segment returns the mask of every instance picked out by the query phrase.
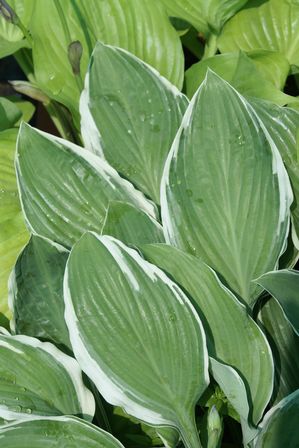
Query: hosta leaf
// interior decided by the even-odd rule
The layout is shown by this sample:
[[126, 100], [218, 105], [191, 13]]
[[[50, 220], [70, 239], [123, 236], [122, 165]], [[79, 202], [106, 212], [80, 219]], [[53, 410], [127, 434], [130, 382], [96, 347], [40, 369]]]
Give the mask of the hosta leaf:
[[257, 52], [247, 55], [242, 52], [229, 53], [218, 55], [201, 61], [191, 67], [186, 73], [186, 84], [188, 97], [191, 98], [205, 77], [208, 68], [210, 68], [227, 81], [241, 93], [246, 96], [267, 99], [281, 105], [297, 100], [285, 94], [279, 90], [280, 87], [275, 86], [264, 67], [270, 68], [274, 74], [276, 79], [282, 78], [284, 83], [289, 70], [289, 65], [283, 56], [272, 52]]
[[[170, 23], [166, 14], [157, 2], [149, 2], [145, 0], [100, 0], [79, 1], [65, 0], [60, 3], [58, 11], [57, 3], [51, 0], [36, 1], [31, 29], [34, 40], [33, 55], [36, 79], [39, 85], [48, 95], [69, 107], [78, 120], [79, 92], [67, 55], [67, 49], [71, 41], [80, 41], [83, 47], [83, 53], [81, 63], [81, 75], [84, 77], [93, 47], [98, 40], [127, 49], [143, 60], [155, 67], [158, 71], [180, 88], [183, 80], [183, 54], [179, 37]], [[67, 35], [64, 28], [68, 30]]]
[[7, 300], [8, 292], [7, 287], [9, 275], [19, 253], [28, 240], [28, 235], [21, 212], [17, 191], [17, 187], [14, 168], [14, 157], [17, 134], [17, 129], [10, 129], [0, 133], [0, 312], [9, 316]]
[[11, 323], [12, 330], [17, 334], [23, 334], [51, 341], [56, 344], [70, 347], [68, 332], [64, 319], [63, 282], [63, 278], [68, 252], [64, 248], [37, 236], [32, 236], [28, 244], [22, 252], [18, 259], [10, 279], [10, 305], [13, 316]]
[[[212, 366], [218, 361], [233, 367], [237, 373], [226, 371], [227, 378], [231, 375], [230, 381], [225, 381], [223, 370], [218, 373], [223, 382], [221, 386], [228, 398], [232, 396], [231, 390], [236, 376], [241, 375], [236, 380], [243, 392], [238, 392], [232, 400], [232, 404], [243, 419], [258, 423], [271, 396], [273, 385], [273, 363], [270, 348], [265, 337], [257, 325], [249, 316], [245, 308], [230, 291], [221, 284], [214, 271], [200, 260], [173, 247], [161, 244], [142, 246], [142, 251], [150, 262], [154, 263], [169, 274], [190, 296], [202, 320], [205, 329], [209, 354], [215, 361]], [[248, 391], [247, 401], [241, 400], [245, 387]]]
[[163, 230], [161, 225], [153, 218], [139, 209], [125, 202], [111, 201], [109, 204], [102, 232], [105, 235], [110, 235], [122, 241], [128, 245], [135, 245], [137, 246], [143, 244], [164, 242]]
[[294, 270], [280, 270], [278, 271], [268, 272], [257, 279], [256, 282], [269, 292], [280, 304], [288, 320], [299, 337], [299, 272]]
[[285, 56], [290, 64], [299, 65], [299, 44], [298, 37], [299, 15], [299, 6], [298, 2], [287, 0], [271, 0], [258, 7], [241, 11], [232, 18], [226, 25], [218, 42], [219, 47], [222, 53], [234, 51], [240, 49], [244, 51], [257, 50], [267, 50], [279, 52]]
[[268, 271], [274, 269], [285, 246], [289, 228], [289, 208], [293, 199], [290, 183], [277, 148], [264, 134], [262, 124], [258, 120], [249, 104], [226, 82], [210, 71], [201, 87], [188, 108], [167, 160], [162, 182], [161, 197], [162, 220], [166, 241], [188, 252], [200, 257], [218, 272], [235, 292], [246, 302], [252, 306], [260, 290], [250, 281]]
[[50, 343], [43, 343], [34, 338], [23, 336], [11, 336], [3, 333], [0, 337], [0, 353], [1, 357], [0, 376], [0, 416], [8, 420], [29, 418], [33, 415], [59, 415], [66, 414], [83, 415], [92, 420], [94, 412], [94, 400], [90, 391], [84, 386], [80, 369], [77, 362], [72, 358], [66, 355]]
[[180, 431], [187, 448], [193, 448], [200, 446], [194, 419], [194, 406], [208, 384], [208, 361], [203, 330], [196, 312], [186, 296], [162, 271], [142, 259], [138, 253], [112, 237], [102, 236], [87, 232], [73, 248], [67, 264], [64, 295], [66, 311], [65, 315], [75, 356], [85, 372], [92, 380], [106, 400], [112, 404], [123, 407], [129, 414], [152, 425], [176, 427]]
[[270, 299], [262, 308], [260, 314], [261, 319], [271, 346], [274, 358], [275, 373], [274, 402], [275, 403], [299, 388], [299, 378], [298, 374], [299, 368], [299, 357], [293, 355], [299, 352], [299, 338], [295, 333], [285, 316], [281, 307], [275, 299]]
[[9, 100], [15, 104], [22, 114], [16, 125], [20, 126], [21, 121], [29, 122], [31, 119], [35, 111], [35, 106], [29, 101], [25, 101], [21, 99], [17, 96], [11, 96], [13, 97], [9, 97]]
[[27, 125], [22, 125], [18, 141], [18, 147], [16, 165], [20, 196], [27, 223], [32, 232], [53, 240], [67, 247], [71, 247], [76, 240], [87, 230], [94, 230], [101, 231], [108, 206], [110, 200], [122, 200], [135, 205], [154, 215], [154, 208], [130, 183], [119, 177], [116, 171], [100, 158], [65, 140], [60, 139], [36, 130]]
[[13, 127], [14, 125], [22, 115], [21, 111], [18, 108], [14, 103], [10, 101], [5, 98], [0, 98], [0, 131]]
[[261, 431], [254, 445], [257, 448], [266, 448], [295, 447], [298, 445], [299, 435], [298, 419], [299, 411], [299, 389], [282, 400], [273, 408], [268, 411], [261, 425]]
[[242, 6], [246, 4], [247, 0], [183, 0], [161, 0], [165, 5], [168, 11], [171, 15], [185, 19], [200, 31], [205, 32], [213, 31], [215, 32], [219, 32], [224, 23], [239, 10]]
[[104, 156], [113, 167], [136, 185], [145, 193], [159, 203], [160, 182], [166, 157], [179, 126], [187, 106], [187, 99], [177, 88], [142, 61], [126, 51], [115, 47], [108, 46], [98, 43], [92, 55], [84, 93], [81, 99], [81, 128], [87, 147], [100, 155]]
[[[22, 48], [30, 46], [22, 31], [16, 26], [6, 20], [0, 14], [0, 58], [3, 58], [12, 54]], [[7, 2], [11, 8], [12, 8], [19, 17], [25, 27], [27, 27], [30, 21], [35, 2], [35, 0], [10, 0]]]
[[74, 417], [64, 416], [62, 417], [43, 418], [26, 421], [15, 422], [0, 428], [0, 438], [6, 448], [39, 448], [42, 446], [49, 448], [63, 447], [64, 448], [70, 447], [75, 448], [123, 448], [123, 445], [110, 434], [89, 423]]
[[292, 228], [292, 235], [295, 246], [299, 249], [299, 172], [298, 143], [299, 115], [298, 111], [288, 108], [283, 108], [264, 101], [250, 100], [251, 104], [264, 124], [266, 128], [277, 147], [281, 155], [288, 172], [290, 178], [295, 199], [291, 207], [293, 227]]

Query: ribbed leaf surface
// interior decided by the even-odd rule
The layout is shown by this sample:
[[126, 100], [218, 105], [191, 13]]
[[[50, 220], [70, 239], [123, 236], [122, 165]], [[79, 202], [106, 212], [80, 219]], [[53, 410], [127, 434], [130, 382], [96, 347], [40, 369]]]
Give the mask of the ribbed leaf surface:
[[133, 245], [137, 246], [142, 244], [153, 243], [159, 243], [164, 242], [163, 230], [160, 223], [141, 210], [127, 203], [116, 201], [110, 201], [105, 220], [105, 223], [102, 232], [103, 235], [110, 235], [120, 240], [128, 245]]
[[152, 425], [163, 425], [176, 427], [180, 432], [188, 448], [197, 448], [200, 444], [194, 421], [194, 406], [208, 384], [208, 361], [203, 330], [198, 315], [186, 296], [161, 270], [142, 259], [138, 253], [112, 237], [102, 236], [87, 232], [72, 249], [67, 266], [65, 281], [65, 291], [66, 319], [75, 356], [83, 369], [96, 385], [101, 393], [108, 402], [121, 406], [130, 414]]
[[108, 206], [110, 200], [119, 200], [131, 203], [154, 215], [153, 205], [146, 200], [141, 193], [134, 189], [132, 185], [123, 179], [104, 161], [98, 157], [69, 142], [35, 130], [27, 125], [22, 125], [19, 136], [16, 166], [20, 196], [27, 223], [32, 232], [50, 239], [70, 248], [76, 240], [87, 230], [94, 230], [101, 231]]
[[59, 345], [70, 347], [68, 332], [64, 319], [63, 283], [63, 279], [68, 253], [64, 248], [37, 236], [32, 236], [30, 241], [20, 255], [14, 268], [10, 281], [10, 304], [13, 315], [13, 319], [11, 323], [12, 330], [17, 334], [22, 334], [44, 339]]
[[299, 412], [299, 389], [285, 398], [280, 402], [266, 414], [264, 420], [261, 425], [262, 430], [254, 446], [257, 448], [267, 448], [294, 447], [298, 446], [299, 434], [298, 418]]
[[39, 448], [43, 447], [50, 448], [84, 448], [123, 448], [123, 445], [110, 434], [102, 430], [97, 427], [75, 417], [53, 417], [13, 423], [0, 428], [0, 439], [6, 448]]
[[286, 317], [299, 337], [299, 272], [294, 270], [280, 270], [267, 273], [256, 280], [256, 282], [268, 291], [280, 304], [284, 312]]
[[78, 363], [72, 358], [66, 355], [50, 343], [43, 343], [36, 339], [25, 336], [12, 336], [4, 334], [0, 336], [0, 356], [1, 360], [0, 373], [0, 416], [5, 419], [10, 420], [29, 418], [33, 415], [60, 415], [65, 414], [84, 415], [92, 420], [95, 406], [93, 396], [84, 385]]
[[223, 53], [240, 49], [244, 51], [257, 50], [269, 50], [279, 52], [287, 58], [290, 64], [299, 65], [299, 44], [298, 37], [299, 15], [299, 6], [298, 2], [289, 0], [270, 0], [258, 7], [244, 10], [235, 15], [226, 25], [218, 42], [220, 50]]
[[142, 61], [126, 51], [99, 43], [95, 47], [91, 60], [84, 93], [81, 98], [81, 129], [87, 145], [92, 151], [104, 156], [115, 169], [136, 185], [151, 198], [159, 203], [160, 189], [160, 182], [166, 158], [187, 106], [188, 100], [177, 88]]
[[[248, 314], [245, 308], [228, 289], [223, 286], [212, 269], [200, 260], [173, 247], [161, 244], [142, 246], [142, 251], [150, 262], [154, 263], [171, 276], [189, 294], [202, 321], [206, 332], [209, 355], [218, 361], [233, 367], [240, 376], [239, 382], [243, 383], [243, 398], [245, 387], [247, 388], [247, 401], [243, 400], [239, 390], [232, 402], [242, 419], [252, 421], [257, 425], [271, 396], [273, 385], [273, 361], [269, 345], [263, 333]], [[218, 373], [223, 382], [221, 386], [228, 397], [232, 396], [231, 389], [234, 383], [235, 373], [226, 371], [226, 380], [223, 372]], [[219, 372], [219, 368], [215, 371]]]
[[162, 182], [161, 197], [162, 220], [166, 241], [188, 252], [200, 257], [218, 272], [228, 284], [245, 302], [252, 305], [260, 292], [251, 281], [260, 275], [275, 268], [286, 243], [289, 226], [290, 207], [293, 197], [288, 177], [276, 146], [266, 138], [261, 124], [248, 103], [227, 83], [210, 71], [188, 108], [167, 160]]

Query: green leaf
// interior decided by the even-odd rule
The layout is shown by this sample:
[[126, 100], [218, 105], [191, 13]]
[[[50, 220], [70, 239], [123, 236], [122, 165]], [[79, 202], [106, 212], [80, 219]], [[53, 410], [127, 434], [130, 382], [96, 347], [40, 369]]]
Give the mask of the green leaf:
[[296, 333], [299, 337], [299, 272], [294, 270], [280, 270], [278, 271], [268, 272], [254, 281], [257, 283], [269, 292], [280, 304], [284, 312], [286, 317]]
[[[30, 46], [28, 42], [24, 37], [24, 35], [20, 28], [6, 20], [0, 14], [0, 58], [3, 58], [12, 54], [16, 52], [22, 48], [29, 48]], [[9, 0], [8, 2], [10, 7], [13, 9], [20, 19], [22, 23], [25, 27], [28, 27], [31, 17], [33, 9], [35, 4], [35, 0]]]
[[[283, 56], [272, 52], [257, 52], [247, 55], [242, 52], [237, 52], [218, 55], [201, 61], [195, 64], [188, 69], [186, 73], [187, 96], [191, 99], [197, 89], [204, 79], [209, 68], [216, 72], [216, 73], [231, 84], [237, 90], [244, 95], [250, 97], [257, 97], [270, 100], [281, 105], [297, 100], [285, 94], [279, 90], [281, 86], [276, 86], [273, 81], [278, 79], [282, 79], [284, 83], [289, 70], [289, 65]], [[275, 78], [271, 79], [269, 75], [269, 69]]]
[[21, 123], [21, 121], [29, 122], [33, 116], [33, 115], [35, 111], [35, 106], [29, 101], [25, 101], [20, 98], [21, 97], [15, 96], [11, 96], [10, 95], [9, 100], [14, 103], [16, 107], [20, 110], [21, 114], [22, 114], [19, 120], [16, 124], [18, 127]]
[[77, 362], [72, 358], [66, 355], [50, 343], [43, 343], [36, 339], [26, 336], [11, 336], [7, 333], [0, 335], [0, 353], [1, 357], [0, 376], [0, 416], [8, 420], [32, 418], [32, 415], [59, 415], [66, 414], [83, 415], [88, 419], [92, 419], [95, 406], [93, 397], [90, 391], [84, 386], [81, 371]]
[[7, 302], [8, 292], [7, 288], [9, 275], [16, 261], [18, 254], [28, 240], [28, 233], [25, 226], [18, 197], [14, 166], [14, 157], [17, 134], [17, 129], [10, 129], [0, 133], [0, 313], [9, 316], [8, 306]]
[[137, 246], [143, 244], [164, 242], [163, 230], [161, 225], [153, 218], [139, 209], [125, 202], [111, 201], [109, 204], [102, 232], [103, 235], [110, 235], [122, 241], [128, 245], [133, 245]]
[[120, 46], [132, 52], [137, 56], [154, 67], [164, 76], [180, 88], [182, 87], [184, 71], [183, 53], [179, 37], [158, 2], [150, 2], [143, 0], [100, 0], [79, 1], [65, 0], [59, 3], [59, 11], [56, 6], [57, 2], [50, 0], [36, 1], [31, 29], [34, 40], [33, 56], [36, 79], [39, 86], [52, 98], [62, 103], [72, 111], [77, 123], [79, 123], [78, 109], [79, 103], [80, 86], [73, 75], [68, 59], [67, 52], [68, 45], [73, 41], [80, 41], [83, 47], [83, 53], [81, 61], [81, 79], [85, 74], [93, 47], [98, 40], [113, 45]]
[[211, 31], [216, 32], [220, 31], [224, 23], [240, 9], [248, 0], [183, 0], [185, 1], [177, 0], [161, 0], [165, 5], [168, 12], [174, 16], [179, 17], [190, 22], [192, 25], [200, 31], [207, 33]]
[[281, 307], [275, 299], [270, 299], [262, 308], [260, 312], [260, 317], [266, 332], [274, 356], [275, 376], [274, 392], [273, 397], [275, 403], [299, 388], [299, 378], [298, 374], [299, 368], [299, 357], [293, 355], [299, 352], [299, 338], [295, 333], [285, 316]]
[[0, 97], [0, 131], [13, 127], [17, 121], [18, 121], [22, 114], [21, 112], [15, 104], [5, 98]]
[[298, 446], [299, 434], [298, 418], [299, 412], [299, 389], [282, 400], [273, 408], [268, 411], [261, 425], [261, 431], [254, 445], [257, 448], [267, 448], [294, 447]]
[[85, 372], [92, 380], [106, 400], [112, 404], [123, 407], [127, 413], [151, 425], [175, 427], [179, 430], [187, 448], [195, 448], [200, 446], [199, 440], [194, 418], [194, 406], [208, 385], [208, 360], [203, 329], [195, 310], [185, 295], [162, 271], [142, 259], [138, 253], [112, 237], [102, 236], [87, 232], [72, 249], [66, 268], [64, 297], [66, 310], [65, 315], [75, 356]]
[[266, 272], [275, 269], [279, 258], [285, 247], [289, 228], [289, 208], [293, 199], [290, 183], [277, 148], [272, 141], [268, 141], [263, 126], [248, 103], [228, 84], [210, 70], [206, 79], [188, 107], [181, 126], [166, 162], [161, 191], [161, 202], [162, 220], [166, 241], [201, 258], [221, 275], [232, 289], [244, 301], [252, 307], [261, 289], [250, 281]]
[[68, 251], [60, 246], [37, 236], [32, 236], [29, 242], [20, 255], [15, 266], [10, 279], [10, 305], [13, 315], [13, 319], [11, 322], [11, 328], [15, 334], [22, 334], [39, 338], [67, 347], [70, 347], [68, 332], [63, 316], [64, 312], [63, 289], [63, 276], [68, 255]]
[[298, 139], [299, 115], [298, 111], [288, 108], [283, 108], [267, 102], [254, 100], [249, 101], [253, 107], [265, 126], [271, 138], [277, 147], [281, 155], [291, 181], [293, 192], [295, 197], [291, 207], [292, 217], [292, 236], [294, 244], [298, 250], [299, 248], [299, 170], [298, 147]]
[[[203, 323], [206, 335], [209, 355], [216, 360], [211, 360], [212, 366], [212, 372], [217, 374], [216, 381], [221, 378], [221, 387], [237, 411], [244, 420], [252, 420], [254, 424], [258, 423], [271, 396], [273, 385], [273, 362], [269, 345], [263, 333], [248, 314], [245, 308], [229, 290], [223, 286], [213, 270], [200, 260], [173, 247], [161, 244], [141, 246], [142, 251], [148, 260], [161, 268], [175, 280], [189, 295]], [[218, 366], [219, 362], [233, 367], [229, 370], [224, 366]]]
[[160, 183], [166, 158], [187, 106], [187, 99], [179, 90], [152, 68], [133, 55], [121, 49], [97, 43], [89, 67], [89, 73], [86, 79], [85, 91], [81, 99], [81, 128], [86, 147], [96, 153], [106, 158], [112, 166], [150, 197], [159, 203], [160, 193]]
[[101, 233], [108, 205], [110, 200], [120, 200], [133, 204], [154, 216], [154, 206], [127, 181], [121, 178], [113, 168], [100, 158], [89, 152], [69, 142], [34, 129], [27, 125], [22, 124], [18, 141], [16, 166], [20, 197], [28, 226], [33, 233], [50, 239], [70, 248], [86, 230], [96, 230]]
[[226, 24], [218, 41], [218, 45], [222, 53], [236, 51], [240, 49], [244, 51], [257, 50], [266, 50], [279, 52], [286, 57], [290, 64], [299, 65], [299, 42], [298, 37], [299, 15], [299, 3], [288, 0], [271, 0], [258, 7], [241, 11], [237, 14]]
[[110, 434], [89, 423], [74, 417], [65, 416], [61, 417], [43, 418], [26, 421], [15, 422], [0, 428], [0, 438], [7, 448], [39, 448], [43, 446], [48, 448], [61, 447], [65, 448], [69, 447], [76, 448], [124, 448], [122, 444], [118, 441]]

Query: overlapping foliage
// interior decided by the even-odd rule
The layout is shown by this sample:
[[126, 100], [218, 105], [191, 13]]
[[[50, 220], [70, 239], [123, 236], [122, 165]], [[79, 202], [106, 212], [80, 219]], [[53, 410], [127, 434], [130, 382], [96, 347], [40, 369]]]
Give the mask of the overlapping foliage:
[[[299, 20], [299, 4], [295, 1], [233, 1], [103, 0], [86, 2], [78, 0], [13, 1], [0, 3], [5, 19], [0, 22], [0, 56], [14, 54], [29, 80], [14, 83], [16, 89], [44, 103], [63, 138], [47, 134], [25, 123], [30, 118], [26, 112], [18, 133], [21, 113], [15, 104], [1, 99], [0, 172], [1, 313], [10, 318], [10, 331], [2, 327], [0, 337], [0, 439], [4, 446], [17, 448], [46, 446], [127, 447], [163, 446], [173, 448], [182, 443], [186, 448], [249, 447], [295, 447], [298, 439], [299, 273], [294, 269], [298, 256], [298, 99], [283, 90], [290, 73], [296, 79], [296, 27]], [[186, 71], [186, 96], [182, 91], [184, 54], [180, 43], [200, 60]]]

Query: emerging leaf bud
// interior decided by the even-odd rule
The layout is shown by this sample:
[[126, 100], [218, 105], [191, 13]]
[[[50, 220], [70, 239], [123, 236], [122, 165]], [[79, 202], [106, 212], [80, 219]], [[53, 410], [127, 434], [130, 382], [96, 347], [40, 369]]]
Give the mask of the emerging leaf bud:
[[80, 63], [83, 51], [83, 49], [82, 45], [80, 41], [73, 41], [68, 47], [68, 58], [72, 68], [73, 73], [75, 76], [80, 75]]
[[220, 445], [220, 440], [222, 432], [222, 420], [217, 409], [215, 405], [213, 405], [210, 409], [208, 415], [208, 448], [218, 448]]
[[19, 19], [16, 13], [15, 12], [5, 0], [0, 0], [0, 13], [5, 20], [13, 24], [17, 25], [19, 21]]

